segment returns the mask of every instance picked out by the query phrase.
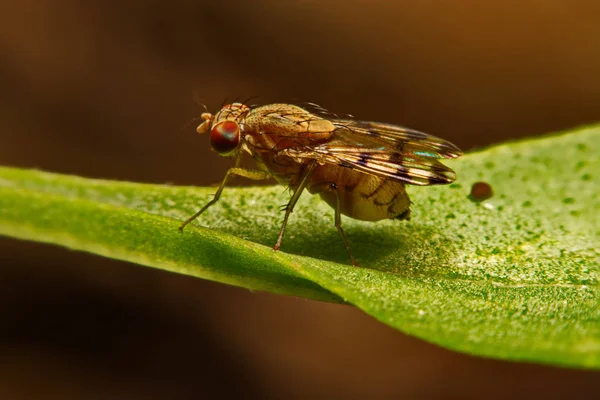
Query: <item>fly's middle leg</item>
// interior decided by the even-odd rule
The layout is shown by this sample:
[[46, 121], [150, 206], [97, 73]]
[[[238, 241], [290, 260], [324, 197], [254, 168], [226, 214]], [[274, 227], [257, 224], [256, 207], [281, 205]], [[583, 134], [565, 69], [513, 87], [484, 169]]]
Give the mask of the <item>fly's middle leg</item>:
[[317, 163], [311, 164], [305, 169], [298, 185], [295, 189], [290, 200], [285, 207], [285, 215], [277, 241], [273, 248], [276, 251], [280, 249], [284, 234], [288, 219], [294, 207], [303, 191], [309, 183], [311, 175], [317, 166]]

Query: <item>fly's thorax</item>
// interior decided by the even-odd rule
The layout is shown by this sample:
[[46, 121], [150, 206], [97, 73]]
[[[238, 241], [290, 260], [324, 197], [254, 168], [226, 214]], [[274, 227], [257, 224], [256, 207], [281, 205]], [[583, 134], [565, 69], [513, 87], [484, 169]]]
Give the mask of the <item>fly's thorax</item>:
[[336, 128], [332, 122], [295, 105], [287, 104], [271, 104], [250, 110], [245, 116], [243, 128], [244, 134], [250, 136], [248, 140], [252, 146], [256, 147], [258, 151], [265, 150], [273, 150], [277, 151], [292, 147], [311, 146], [328, 141]]

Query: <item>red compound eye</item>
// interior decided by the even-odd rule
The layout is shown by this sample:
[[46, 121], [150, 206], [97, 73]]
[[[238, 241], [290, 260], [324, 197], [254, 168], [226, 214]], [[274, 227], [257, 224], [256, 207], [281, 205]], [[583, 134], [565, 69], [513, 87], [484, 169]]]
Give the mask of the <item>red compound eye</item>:
[[237, 148], [240, 141], [240, 132], [239, 125], [234, 121], [223, 121], [215, 125], [210, 132], [210, 140], [212, 148], [221, 155], [228, 155], [234, 151]]

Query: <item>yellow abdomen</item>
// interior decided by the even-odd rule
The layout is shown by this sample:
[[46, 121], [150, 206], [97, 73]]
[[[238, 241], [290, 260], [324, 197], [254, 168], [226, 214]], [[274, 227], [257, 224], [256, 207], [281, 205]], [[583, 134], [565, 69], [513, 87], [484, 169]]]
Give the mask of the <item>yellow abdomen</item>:
[[323, 200], [335, 209], [337, 201], [335, 190], [339, 193], [340, 201], [340, 210], [342, 214], [358, 220], [373, 221], [397, 217], [409, 209], [410, 202], [403, 183], [363, 173], [352, 169], [339, 166], [325, 165], [319, 167], [313, 172], [308, 189], [311, 193], [320, 195]]

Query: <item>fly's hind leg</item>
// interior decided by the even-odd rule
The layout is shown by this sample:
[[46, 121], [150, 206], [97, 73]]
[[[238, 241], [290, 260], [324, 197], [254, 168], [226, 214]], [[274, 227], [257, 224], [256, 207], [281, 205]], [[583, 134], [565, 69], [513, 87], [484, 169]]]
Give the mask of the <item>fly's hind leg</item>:
[[341, 201], [339, 192], [337, 184], [332, 182], [328, 183], [324, 182], [312, 187], [311, 189], [313, 193], [324, 192], [330, 192], [334, 193], [336, 197], [335, 210], [335, 218], [334, 220], [335, 226], [343, 241], [346, 250], [351, 262], [354, 266], [358, 266], [358, 263], [354, 257], [350, 248], [349, 242], [344, 231], [342, 227], [341, 220]]
[[225, 186], [228, 180], [231, 176], [235, 175], [243, 177], [254, 180], [264, 180], [270, 178], [270, 174], [264, 171], [256, 170], [245, 169], [237, 166], [238, 164], [236, 161], [236, 166], [229, 169], [219, 187], [214, 195], [213, 199], [193, 215], [184, 222], [183, 222], [179, 228], [182, 232], [186, 225], [193, 221], [197, 218], [207, 209], [218, 201]]
[[335, 193], [336, 197], [335, 218], [335, 226], [339, 233], [342, 238], [343, 242], [352, 264], [355, 266], [359, 266], [351, 251], [348, 240], [342, 227], [341, 222], [341, 205], [339, 192], [336, 184], [332, 182], [331, 186], [331, 190]]

